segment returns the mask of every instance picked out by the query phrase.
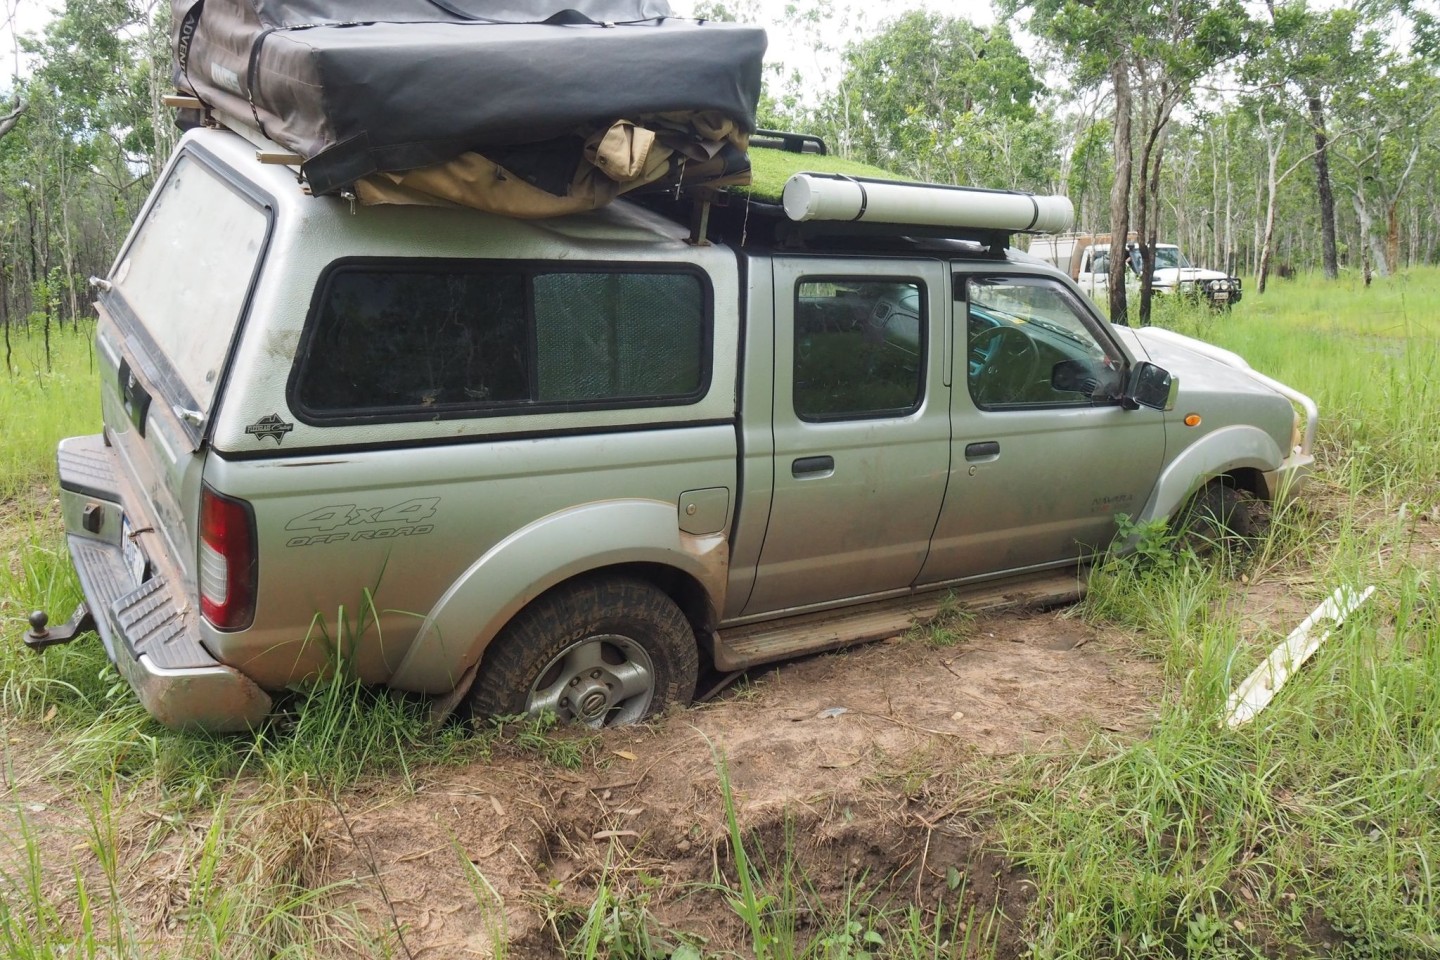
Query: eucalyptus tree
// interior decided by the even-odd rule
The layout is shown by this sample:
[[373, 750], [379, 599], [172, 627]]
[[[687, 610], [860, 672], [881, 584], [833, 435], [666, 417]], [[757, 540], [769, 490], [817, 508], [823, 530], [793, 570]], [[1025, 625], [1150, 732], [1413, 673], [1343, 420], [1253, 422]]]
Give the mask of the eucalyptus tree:
[[[1007, 0], [1011, 11], [1028, 15], [1028, 27], [1055, 47], [1072, 66], [1072, 81], [1079, 86], [1110, 85], [1113, 98], [1113, 141], [1116, 174], [1111, 196], [1111, 243], [1122, 243], [1131, 231], [1130, 198], [1137, 185], [1134, 221], [1142, 259], [1140, 319], [1148, 322], [1153, 291], [1154, 247], [1158, 237], [1160, 207], [1159, 196], [1167, 131], [1177, 107], [1190, 98], [1198, 81], [1244, 49], [1250, 22], [1239, 0]], [[1124, 284], [1125, 258], [1112, 257], [1109, 290], [1111, 319], [1126, 323], [1128, 307]], [[1138, 136], [1140, 163], [1138, 185], [1134, 183], [1134, 136]], [[1132, 125], [1138, 114], [1140, 128], [1132, 134]]]
[[1247, 64], [1246, 77], [1257, 90], [1268, 90], [1276, 100], [1302, 105], [1315, 148], [1311, 151], [1321, 231], [1322, 266], [1326, 279], [1338, 277], [1338, 260], [1333, 180], [1330, 169], [1332, 133], [1328, 125], [1331, 101], [1339, 88], [1365, 78], [1374, 69], [1379, 52], [1374, 43], [1374, 35], [1364, 33], [1362, 12], [1354, 7], [1312, 11], [1307, 0], [1265, 0], [1270, 22], [1257, 55]]
[[1006, 188], [1043, 188], [1055, 180], [1056, 126], [1037, 106], [1044, 88], [1029, 58], [1020, 50], [1004, 24], [982, 29], [966, 20], [913, 10], [886, 24], [875, 35], [851, 44], [844, 50], [843, 71], [833, 109], [855, 119], [847, 146], [854, 156], [927, 179]]
[[1345, 86], [1336, 102], [1336, 111], [1353, 132], [1335, 152], [1347, 174], [1339, 180], [1342, 190], [1350, 196], [1367, 271], [1372, 267], [1382, 276], [1388, 275], [1400, 259], [1400, 206], [1427, 157], [1440, 150], [1440, 81], [1432, 62], [1395, 51], [1385, 58], [1376, 72]]
[[0, 278], [1, 311], [9, 318], [36, 315], [47, 330], [56, 316], [78, 317], [82, 312], [83, 276], [101, 271], [145, 195], [158, 165], [173, 143], [170, 120], [159, 112], [159, 97], [168, 83], [167, 5], [151, 0], [66, 0], [39, 38], [19, 41], [35, 63], [30, 75], [17, 79], [16, 99], [28, 108], [11, 119], [11, 134], [0, 139], [0, 223], [6, 224], [4, 276]]

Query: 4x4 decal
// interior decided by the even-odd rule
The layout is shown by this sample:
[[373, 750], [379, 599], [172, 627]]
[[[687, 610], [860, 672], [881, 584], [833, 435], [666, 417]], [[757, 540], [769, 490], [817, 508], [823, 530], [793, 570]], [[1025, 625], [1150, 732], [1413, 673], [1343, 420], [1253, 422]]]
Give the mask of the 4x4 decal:
[[[291, 532], [313, 530], [319, 533], [288, 538], [286, 545], [292, 547], [331, 543], [386, 539], [429, 534], [435, 525], [423, 522], [436, 515], [440, 497], [412, 499], [390, 507], [363, 507], [353, 504], [328, 505], [305, 513], [287, 522], [285, 529]], [[358, 526], [363, 528], [358, 530], [345, 529]]]

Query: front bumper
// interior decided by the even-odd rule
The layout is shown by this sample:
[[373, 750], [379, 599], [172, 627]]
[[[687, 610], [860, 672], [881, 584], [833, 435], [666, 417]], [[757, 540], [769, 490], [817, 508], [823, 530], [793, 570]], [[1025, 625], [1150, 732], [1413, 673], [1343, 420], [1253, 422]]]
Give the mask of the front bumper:
[[115, 455], [99, 435], [62, 440], [58, 453], [62, 511], [67, 527], [67, 542], [85, 597], [108, 656], [148, 710], [158, 721], [172, 728], [224, 732], [245, 730], [256, 725], [271, 711], [271, 699], [258, 685], [235, 669], [217, 662], [201, 644], [195, 610], [182, 579], [166, 557], [149, 556], [143, 581], [138, 582], [121, 543], [122, 517], [128, 519], [133, 530], [151, 526], [122, 482]]
[[1296, 449], [1283, 461], [1277, 470], [1264, 472], [1264, 478], [1271, 502], [1278, 505], [1295, 499], [1301, 492], [1314, 467], [1314, 456]]
[[1240, 302], [1242, 295], [1242, 283], [1239, 277], [1227, 277], [1222, 279], [1196, 280], [1196, 286], [1201, 294], [1214, 306], [1230, 306]]

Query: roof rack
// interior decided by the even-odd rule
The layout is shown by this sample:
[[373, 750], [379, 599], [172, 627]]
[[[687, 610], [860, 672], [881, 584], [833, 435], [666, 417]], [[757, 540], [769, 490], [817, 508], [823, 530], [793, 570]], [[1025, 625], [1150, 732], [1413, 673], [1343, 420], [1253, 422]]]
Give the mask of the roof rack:
[[768, 202], [730, 190], [714, 190], [704, 200], [689, 193], [631, 195], [629, 199], [691, 229], [690, 243], [725, 242], [740, 248], [803, 251], [868, 251], [904, 249], [936, 249], [938, 244], [965, 243], [978, 246], [991, 257], [1003, 258], [1012, 238], [1007, 230], [820, 220], [797, 222], [788, 218], [781, 204]]
[[783, 150], [787, 152], [803, 154], [828, 155], [828, 148], [824, 140], [816, 135], [792, 132], [787, 132], [759, 129], [751, 135], [749, 143], [754, 147]]

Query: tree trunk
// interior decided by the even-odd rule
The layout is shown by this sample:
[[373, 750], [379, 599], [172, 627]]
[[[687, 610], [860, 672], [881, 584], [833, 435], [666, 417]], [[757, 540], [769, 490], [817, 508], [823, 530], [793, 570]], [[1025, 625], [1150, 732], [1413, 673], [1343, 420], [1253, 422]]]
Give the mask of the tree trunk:
[[1260, 113], [1261, 129], [1265, 131], [1264, 138], [1267, 157], [1267, 197], [1265, 222], [1257, 272], [1257, 293], [1263, 295], [1266, 288], [1273, 252], [1273, 242], [1277, 204], [1278, 184], [1277, 171], [1279, 152], [1283, 144], [1284, 130], [1283, 126], [1278, 136], [1264, 126], [1264, 112]]
[[1212, 142], [1211, 156], [1212, 170], [1211, 196], [1209, 225], [1210, 233], [1209, 256], [1205, 259], [1212, 264], [1223, 264], [1221, 256], [1219, 222], [1220, 215], [1219, 211], [1220, 203], [1219, 147], [1212, 129], [1207, 124], [1207, 130]]
[[1399, 269], [1401, 265], [1399, 252], [1400, 240], [1400, 232], [1397, 208], [1398, 208], [1398, 200], [1388, 206], [1387, 215], [1386, 252], [1387, 260], [1392, 269]]
[[1263, 241], [1257, 277], [1257, 293], [1263, 295], [1265, 291], [1273, 253], [1273, 239], [1275, 226], [1276, 208], [1276, 190], [1273, 184], [1273, 168], [1272, 172], [1272, 181], [1266, 215]]
[[1364, 258], [1365, 286], [1369, 286], [1372, 269], [1382, 277], [1389, 275], [1389, 265], [1385, 250], [1374, 231], [1372, 218], [1364, 200], [1357, 196], [1352, 198], [1352, 205], [1355, 211], [1361, 236], [1361, 245]]
[[1111, 322], [1122, 325], [1127, 325], [1127, 302], [1125, 284], [1126, 261], [1124, 245], [1129, 232], [1129, 198], [1132, 174], [1133, 150], [1131, 139], [1131, 122], [1132, 104], [1127, 61], [1120, 60], [1112, 66], [1111, 74], [1114, 93], [1115, 115], [1113, 135], [1113, 147], [1115, 158], [1115, 177], [1110, 200], [1110, 226], [1111, 242], [1108, 287]]
[[1328, 165], [1328, 137], [1326, 132], [1323, 102], [1315, 91], [1307, 91], [1307, 102], [1315, 145], [1314, 159], [1321, 225], [1322, 259], [1325, 279], [1337, 279], [1338, 273], [1335, 206]]
[[1156, 127], [1146, 145], [1142, 161], [1142, 180], [1137, 229], [1141, 255], [1141, 281], [1140, 326], [1150, 326], [1154, 292], [1153, 284], [1160, 215], [1159, 192], [1165, 142], [1165, 124], [1169, 121], [1156, 117]]

